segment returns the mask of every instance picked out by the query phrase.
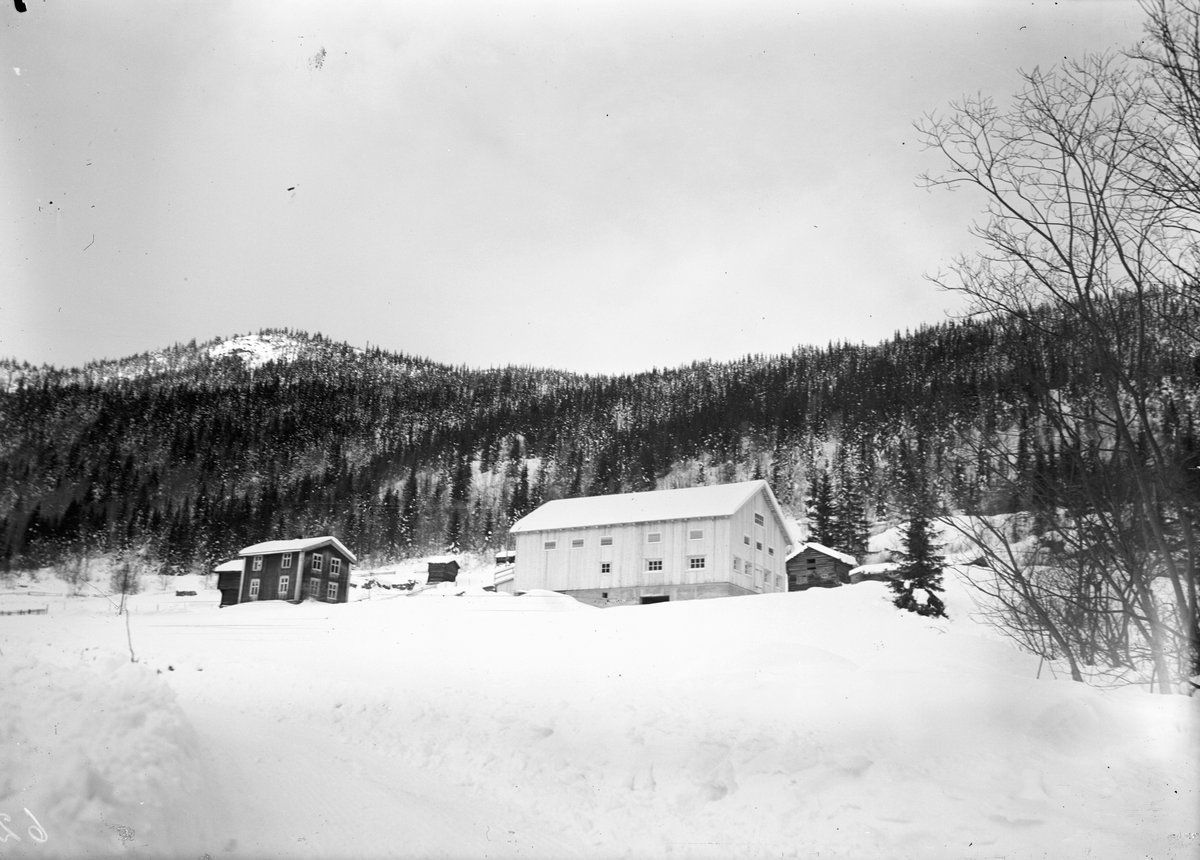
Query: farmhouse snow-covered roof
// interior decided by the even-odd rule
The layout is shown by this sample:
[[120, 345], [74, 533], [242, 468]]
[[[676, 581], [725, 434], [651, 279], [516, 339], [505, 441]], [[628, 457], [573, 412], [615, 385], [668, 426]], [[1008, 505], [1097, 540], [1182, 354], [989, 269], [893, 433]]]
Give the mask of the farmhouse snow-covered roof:
[[239, 555], [246, 556], [263, 555], [292, 552], [303, 552], [319, 548], [328, 545], [333, 545], [353, 563], [357, 563], [356, 557], [336, 538], [332, 536], [317, 537], [304, 539], [269, 541], [256, 544], [240, 550]]
[[857, 559], [850, 555], [815, 542], [808, 542], [800, 545], [792, 554], [788, 556], [788, 561], [807, 550], [813, 550], [827, 555], [843, 562], [853, 567], [858, 565]]
[[785, 520], [776, 500], [765, 480], [678, 489], [554, 500], [544, 504], [515, 523], [510, 530], [514, 533], [581, 528], [649, 522], [698, 519], [732, 515], [757, 493], [764, 493], [784, 535], [790, 535]]

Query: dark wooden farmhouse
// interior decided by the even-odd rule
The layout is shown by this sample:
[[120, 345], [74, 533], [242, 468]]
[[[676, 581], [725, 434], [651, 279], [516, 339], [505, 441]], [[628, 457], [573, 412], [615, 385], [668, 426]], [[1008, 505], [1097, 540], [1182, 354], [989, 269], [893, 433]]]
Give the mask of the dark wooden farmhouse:
[[282, 600], [297, 602], [310, 598], [324, 602], [343, 603], [348, 599], [350, 568], [358, 560], [337, 538], [330, 536], [265, 542], [241, 549], [238, 559], [217, 566], [218, 586], [222, 593], [222, 606], [264, 600]]
[[857, 560], [852, 556], [814, 542], [810, 542], [800, 546], [798, 550], [789, 556], [786, 563], [789, 591], [798, 591], [813, 587], [832, 587], [850, 582], [849, 572], [857, 566]]

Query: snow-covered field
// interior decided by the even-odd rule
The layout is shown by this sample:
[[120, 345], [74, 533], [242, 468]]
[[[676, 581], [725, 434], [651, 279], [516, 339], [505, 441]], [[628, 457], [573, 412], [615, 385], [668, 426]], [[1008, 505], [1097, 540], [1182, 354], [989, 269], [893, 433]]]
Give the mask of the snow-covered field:
[[437, 600], [385, 591], [346, 605], [260, 603], [217, 610], [215, 591], [178, 599], [173, 592], [138, 595], [127, 621], [104, 599], [0, 594], [0, 606], [44, 604], [48, 613], [0, 618], [0, 817], [14, 835], [0, 842], [0, 857], [456, 857], [1185, 858], [1199, 852], [1200, 699], [1085, 687], [1038, 674], [1038, 664], [969, 621], [969, 599], [955, 586], [947, 594], [952, 622], [923, 619], [894, 611], [877, 583], [828, 590], [597, 610], [556, 595], [509, 596], [480, 593]]

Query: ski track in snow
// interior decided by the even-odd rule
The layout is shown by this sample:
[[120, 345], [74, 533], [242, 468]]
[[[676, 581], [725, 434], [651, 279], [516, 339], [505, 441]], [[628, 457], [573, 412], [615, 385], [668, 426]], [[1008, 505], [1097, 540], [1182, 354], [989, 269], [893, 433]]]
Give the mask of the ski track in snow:
[[[1, 679], [28, 686], [39, 673], [53, 681], [14, 708], [14, 687], [0, 687], [0, 813], [42, 803], [53, 843], [0, 845], [0, 857], [95, 855], [254, 857], [1002, 857], [1107, 858], [1196, 856], [1198, 701], [1034, 679], [1037, 660], [983, 634], [966, 619], [968, 601], [950, 591], [952, 623], [905, 616], [890, 607], [874, 583], [825, 591], [586, 611], [569, 602], [496, 597], [399, 598], [342, 605], [263, 603], [235, 608], [133, 613], [130, 624], [138, 665], [129, 665], [124, 624], [98, 600], [59, 601], [50, 615], [0, 618]], [[89, 801], [93, 821], [72, 806], [78, 761], [66, 753], [99, 743], [114, 747], [113, 758], [88, 765], [112, 786]], [[139, 814], [124, 795], [162, 785], [159, 814], [143, 813], [141, 841], [127, 846], [97, 823], [99, 814]], [[58, 709], [119, 709], [117, 724], [75, 720], [61, 750], [47, 732]], [[162, 750], [169, 766], [152, 772], [121, 766], [139, 744]], [[47, 754], [62, 779], [27, 786]], [[96, 673], [121, 674], [114, 693]], [[166, 718], [139, 719], [138, 707], [155, 709]], [[36, 756], [13, 738], [43, 745]]]

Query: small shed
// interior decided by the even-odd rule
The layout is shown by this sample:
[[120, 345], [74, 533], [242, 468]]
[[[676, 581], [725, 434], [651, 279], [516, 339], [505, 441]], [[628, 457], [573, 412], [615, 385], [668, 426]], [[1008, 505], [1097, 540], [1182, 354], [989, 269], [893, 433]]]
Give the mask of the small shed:
[[244, 570], [245, 558], [239, 558], [224, 562], [215, 567], [214, 571], [218, 579], [218, 588], [221, 593], [220, 607], [238, 604]]
[[802, 545], [796, 552], [789, 556], [786, 563], [789, 591], [804, 590], [811, 587], [833, 587], [850, 582], [849, 574], [851, 570], [858, 566], [857, 560], [850, 555], [814, 542], [809, 542]]
[[440, 556], [428, 559], [428, 574], [427, 583], [431, 585], [442, 582], [454, 583], [460, 570], [459, 562], [452, 556]]

